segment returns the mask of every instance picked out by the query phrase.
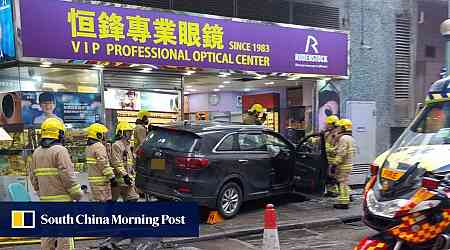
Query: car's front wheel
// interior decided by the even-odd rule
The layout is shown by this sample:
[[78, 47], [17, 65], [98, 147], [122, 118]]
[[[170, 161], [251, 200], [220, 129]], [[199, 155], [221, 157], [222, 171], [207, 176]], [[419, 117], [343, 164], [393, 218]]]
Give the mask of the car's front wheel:
[[219, 194], [217, 201], [217, 206], [220, 214], [226, 219], [234, 217], [238, 212], [241, 206], [243, 201], [243, 197], [242, 190], [240, 186], [234, 182], [229, 182], [222, 187]]

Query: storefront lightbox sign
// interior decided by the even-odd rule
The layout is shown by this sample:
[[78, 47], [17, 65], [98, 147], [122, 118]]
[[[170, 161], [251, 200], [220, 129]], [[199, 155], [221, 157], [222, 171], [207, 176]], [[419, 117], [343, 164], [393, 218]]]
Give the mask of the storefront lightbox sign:
[[140, 110], [141, 106], [140, 101], [141, 103], [141, 92], [131, 90], [115, 88], [108, 88], [104, 93], [105, 98], [104, 99], [106, 109], [130, 110]]
[[234, 21], [227, 19], [209, 18], [165, 12], [66, 2], [55, 0], [20, 0], [23, 52], [24, 57], [90, 60], [194, 67], [269, 72], [281, 72], [347, 76], [349, 34], [342, 32], [321, 30], [303, 27], [288, 27], [263, 23]]
[[151, 111], [162, 112], [178, 112], [180, 108], [179, 102], [179, 98], [177, 94], [153, 93], [155, 92], [141, 92], [141, 108], [145, 110]]
[[56, 117], [62, 119], [66, 124], [70, 124], [74, 127], [84, 127], [95, 122], [99, 122], [102, 109], [100, 93], [79, 93], [57, 92], [30, 92], [21, 92], [21, 104], [22, 122], [27, 126], [33, 127], [38, 126], [48, 117]]
[[14, 33], [12, 13], [12, 7], [11, 0], [2, 0], [0, 3], [0, 62], [10, 60], [14, 60], [16, 56], [15, 51], [14, 37]]

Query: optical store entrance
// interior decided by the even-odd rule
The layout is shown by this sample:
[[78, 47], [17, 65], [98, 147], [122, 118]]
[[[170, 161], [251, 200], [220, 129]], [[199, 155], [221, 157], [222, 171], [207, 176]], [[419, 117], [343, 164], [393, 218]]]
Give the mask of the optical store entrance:
[[317, 79], [302, 79], [274, 74], [270, 75], [254, 74], [234, 74], [220, 73], [216, 75], [211, 74], [186, 76], [184, 80], [185, 110], [184, 118], [193, 121], [199, 121], [203, 120], [215, 122], [236, 123], [241, 124], [250, 109], [256, 104], [263, 108], [259, 118], [264, 117], [262, 125], [286, 136], [293, 141], [299, 141], [304, 135], [312, 132], [315, 121], [313, 114]]

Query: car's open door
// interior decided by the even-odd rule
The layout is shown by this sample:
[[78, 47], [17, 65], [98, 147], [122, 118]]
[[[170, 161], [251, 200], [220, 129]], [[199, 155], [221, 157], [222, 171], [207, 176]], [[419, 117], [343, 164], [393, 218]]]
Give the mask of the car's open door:
[[295, 152], [295, 163], [294, 167], [293, 190], [294, 193], [299, 193], [305, 195], [323, 195], [325, 191], [326, 181], [328, 173], [328, 162], [326, 157], [324, 137], [323, 134], [314, 134], [307, 137], [300, 142]]

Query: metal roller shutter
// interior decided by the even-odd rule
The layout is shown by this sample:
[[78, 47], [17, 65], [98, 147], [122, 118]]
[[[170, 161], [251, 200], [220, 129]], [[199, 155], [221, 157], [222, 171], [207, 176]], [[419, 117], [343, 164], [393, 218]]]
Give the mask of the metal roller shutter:
[[399, 16], [396, 18], [395, 29], [395, 77], [393, 93], [394, 93], [394, 104], [396, 115], [396, 126], [401, 127], [406, 127], [410, 120], [410, 92], [412, 76], [411, 75], [412, 70], [411, 61], [411, 21], [409, 17], [405, 16]]
[[237, 0], [237, 11], [238, 17], [247, 19], [267, 21], [274, 22], [285, 23], [289, 23], [289, 3], [285, 1], [258, 0], [257, 0]]
[[340, 13], [339, 12], [339, 8], [332, 7], [312, 4], [295, 3], [293, 13], [293, 23], [295, 24], [315, 27], [335, 29], [340, 29], [339, 17]]
[[166, 90], [181, 90], [182, 86], [182, 80], [181, 76], [177, 75], [150, 74], [143, 74], [124, 72], [104, 71], [103, 77], [103, 81], [105, 88], [119, 88], [132, 89], [140, 91], [145, 90], [153, 90], [157, 89]]
[[193, 1], [189, 0], [173, 0], [173, 9], [181, 11], [184, 11], [198, 13], [215, 15], [232, 17], [234, 12], [233, 7], [233, 0], [197, 0]]

